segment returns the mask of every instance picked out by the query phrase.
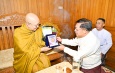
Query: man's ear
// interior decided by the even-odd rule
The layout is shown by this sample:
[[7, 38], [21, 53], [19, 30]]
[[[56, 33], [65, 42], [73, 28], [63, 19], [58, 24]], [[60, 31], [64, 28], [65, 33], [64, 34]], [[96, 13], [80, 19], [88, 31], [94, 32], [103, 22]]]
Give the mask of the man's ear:
[[86, 28], [85, 30], [84, 28], [83, 31], [86, 35], [87, 31]]
[[103, 27], [105, 27], [105, 24], [103, 24]]

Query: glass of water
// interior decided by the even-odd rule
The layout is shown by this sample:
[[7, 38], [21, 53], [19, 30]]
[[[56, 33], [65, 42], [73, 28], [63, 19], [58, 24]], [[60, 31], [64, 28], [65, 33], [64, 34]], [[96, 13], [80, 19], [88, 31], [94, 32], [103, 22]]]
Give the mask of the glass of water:
[[72, 73], [77, 73], [79, 71], [80, 67], [80, 66], [79, 62], [77, 62], [73, 60], [72, 65]]

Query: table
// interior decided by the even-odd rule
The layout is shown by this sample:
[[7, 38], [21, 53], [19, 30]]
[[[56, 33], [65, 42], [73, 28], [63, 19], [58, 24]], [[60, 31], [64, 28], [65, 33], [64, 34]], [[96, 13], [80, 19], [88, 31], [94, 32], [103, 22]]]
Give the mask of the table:
[[[39, 71], [35, 73], [67, 73], [63, 71], [65, 67], [67, 67], [71, 69], [72, 69], [72, 65], [68, 62], [63, 62], [59, 63], [50, 67], [47, 68]], [[84, 73], [80, 71], [79, 71], [78, 73]], [[58, 66], [59, 69], [57, 69]]]

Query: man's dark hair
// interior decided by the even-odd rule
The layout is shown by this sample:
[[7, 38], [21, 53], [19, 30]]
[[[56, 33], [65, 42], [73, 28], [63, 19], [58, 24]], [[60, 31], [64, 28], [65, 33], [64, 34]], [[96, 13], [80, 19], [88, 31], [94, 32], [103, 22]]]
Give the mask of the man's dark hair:
[[74, 23], [82, 23], [80, 26], [80, 28], [83, 28], [87, 30], [87, 31], [91, 31], [92, 29], [92, 22], [89, 20], [85, 18], [82, 18], [78, 20]]
[[102, 20], [105, 24], [105, 19], [103, 18], [99, 18], [96, 20]]

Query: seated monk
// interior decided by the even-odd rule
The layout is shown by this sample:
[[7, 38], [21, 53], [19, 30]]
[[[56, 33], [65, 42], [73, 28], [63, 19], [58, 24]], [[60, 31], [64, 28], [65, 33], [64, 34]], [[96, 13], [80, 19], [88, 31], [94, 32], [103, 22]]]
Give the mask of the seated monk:
[[13, 64], [15, 71], [15, 73], [35, 73], [37, 71], [41, 70], [50, 66], [50, 61], [46, 54], [43, 53], [43, 51], [47, 51], [51, 49], [52, 48], [45, 47], [45, 43], [46, 42], [42, 41], [43, 36], [42, 38], [42, 30], [40, 26], [39, 27], [39, 22], [40, 22], [38, 17], [36, 17], [38, 16], [32, 13], [28, 13], [26, 16], [26, 23], [24, 24], [22, 24], [22, 26], [16, 29], [15, 28], [14, 35], [14, 60]]

